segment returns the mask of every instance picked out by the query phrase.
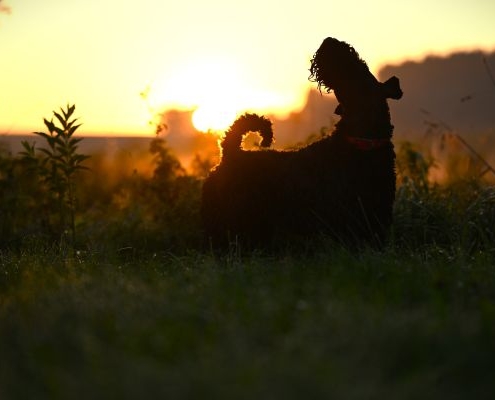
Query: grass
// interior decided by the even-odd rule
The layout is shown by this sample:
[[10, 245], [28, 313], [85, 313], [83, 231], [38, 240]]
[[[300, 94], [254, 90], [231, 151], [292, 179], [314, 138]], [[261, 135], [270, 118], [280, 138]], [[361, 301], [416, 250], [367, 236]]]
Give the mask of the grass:
[[[43, 170], [45, 161], [36, 155], [34, 145], [25, 145], [26, 157], [14, 158], [0, 152], [0, 295], [0, 399], [133, 399], [137, 398], [288, 399], [493, 399], [495, 388], [495, 187], [479, 179], [460, 177], [442, 186], [427, 181], [432, 163], [411, 145], [400, 146], [397, 161], [399, 180], [390, 245], [381, 252], [368, 250], [356, 255], [322, 242], [313, 241], [272, 256], [235, 251], [220, 258], [201, 251], [199, 222], [200, 178], [187, 175], [159, 136], [150, 145], [154, 168], [152, 176], [122, 175], [115, 180], [96, 162], [92, 173], [76, 175], [67, 183], [59, 173], [53, 176], [64, 183], [55, 203], [44, 182], [34, 180], [29, 166], [35, 165], [42, 177], [56, 170]], [[73, 107], [55, 116], [63, 128], [44, 120], [51, 135], [38, 133], [53, 145], [53, 134], [78, 128], [68, 121]], [[87, 158], [77, 153], [77, 141], [61, 152], [74, 155], [63, 168]], [[77, 194], [69, 205], [73, 216], [66, 218], [65, 195], [71, 181]], [[67, 219], [72, 220], [72, 240], [67, 239]], [[114, 164], [112, 171], [126, 170], [126, 165]], [[59, 161], [59, 154], [43, 153]]]
[[434, 399], [492, 398], [495, 388], [495, 268], [493, 255], [453, 253], [431, 248], [415, 252], [392, 250], [352, 255], [342, 250], [322, 249], [311, 254], [285, 255], [275, 258], [259, 256], [216, 258], [208, 254], [194, 253], [179, 257], [164, 253], [141, 258], [120, 254], [79, 254], [68, 262], [55, 251], [41, 249], [21, 253], [5, 252], [0, 254], [0, 399], [133, 398], [257, 398]]

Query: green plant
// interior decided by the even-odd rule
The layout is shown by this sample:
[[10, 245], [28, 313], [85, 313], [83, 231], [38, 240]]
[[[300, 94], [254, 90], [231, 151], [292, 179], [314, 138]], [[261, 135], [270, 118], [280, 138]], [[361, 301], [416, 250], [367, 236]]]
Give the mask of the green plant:
[[410, 143], [404, 143], [397, 152], [398, 185], [394, 209], [393, 242], [398, 246], [416, 250], [420, 248], [440, 248], [454, 253], [461, 249], [466, 254], [474, 254], [479, 251], [495, 253], [495, 188], [484, 181], [476, 174], [474, 178], [469, 174], [453, 176], [442, 184], [431, 182], [429, 178], [430, 169], [436, 164], [433, 159], [425, 155]]
[[399, 186], [424, 193], [427, 193], [430, 187], [429, 176], [430, 169], [435, 166], [434, 160], [430, 157], [425, 155], [410, 142], [403, 142], [400, 146], [397, 152], [397, 161], [398, 183]]
[[76, 124], [77, 118], [72, 117], [75, 110], [75, 105], [67, 105], [66, 109], [60, 108], [61, 113], [54, 111], [53, 113], [60, 126], [52, 120], [43, 119], [48, 132], [33, 132], [45, 140], [46, 147], [36, 147], [36, 143], [31, 144], [26, 141], [21, 141], [24, 151], [20, 153], [23, 160], [29, 163], [32, 169], [36, 170], [42, 184], [46, 186], [48, 199], [48, 203], [57, 210], [59, 221], [58, 225], [62, 239], [69, 233], [71, 248], [75, 243], [76, 234], [75, 219], [76, 202], [75, 193], [75, 180], [77, 172], [87, 168], [81, 164], [90, 156], [78, 154], [78, 144], [84, 139], [73, 137], [80, 124]]

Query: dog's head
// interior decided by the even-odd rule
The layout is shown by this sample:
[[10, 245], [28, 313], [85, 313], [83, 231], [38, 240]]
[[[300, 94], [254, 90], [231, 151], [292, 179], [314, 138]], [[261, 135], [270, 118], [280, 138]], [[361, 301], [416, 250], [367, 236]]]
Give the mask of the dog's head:
[[311, 60], [310, 74], [309, 80], [317, 83], [319, 91], [323, 89], [327, 92], [334, 91], [336, 96], [340, 103], [345, 103], [349, 100], [366, 97], [367, 94], [387, 98], [399, 99], [402, 95], [398, 79], [394, 77], [382, 84], [373, 75], [370, 71], [365, 61], [361, 59], [356, 50], [346, 42], [340, 41], [334, 38], [328, 37], [322, 43]]
[[317, 83], [320, 91], [323, 89], [327, 92], [341, 89], [347, 81], [359, 79], [362, 80], [369, 79], [370, 72], [364, 60], [362, 60], [357, 52], [352, 46], [345, 42], [329, 37], [322, 42], [322, 43], [314, 55], [311, 61], [310, 74], [309, 80]]

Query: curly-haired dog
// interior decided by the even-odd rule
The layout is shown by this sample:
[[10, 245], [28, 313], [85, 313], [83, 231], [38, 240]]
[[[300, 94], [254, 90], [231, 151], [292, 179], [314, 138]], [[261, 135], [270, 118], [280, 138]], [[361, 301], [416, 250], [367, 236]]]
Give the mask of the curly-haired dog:
[[203, 184], [202, 215], [205, 233], [215, 248], [235, 241], [250, 247], [270, 248], [298, 238], [306, 238], [321, 234], [329, 235], [345, 245], [360, 246], [364, 244], [381, 247], [391, 223], [396, 181], [394, 148], [391, 139], [393, 130], [386, 98], [399, 99], [402, 95], [398, 80], [395, 76], [381, 84], [373, 75], [353, 47], [346, 43], [332, 38], [326, 38], [312, 58], [309, 79], [317, 83], [319, 90], [334, 91], [339, 104], [335, 111], [341, 118], [331, 135], [296, 151], [280, 151], [270, 150], [246, 151], [241, 149], [242, 136], [249, 131], [259, 132], [263, 139], [261, 147], [269, 147], [272, 142], [271, 121], [255, 114], [245, 114], [235, 121], [226, 134], [222, 144], [222, 159]]

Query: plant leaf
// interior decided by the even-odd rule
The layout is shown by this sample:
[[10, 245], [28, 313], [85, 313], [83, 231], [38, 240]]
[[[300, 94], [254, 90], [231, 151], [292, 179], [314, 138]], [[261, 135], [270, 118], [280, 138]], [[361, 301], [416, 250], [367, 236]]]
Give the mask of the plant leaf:
[[49, 149], [43, 148], [39, 148], [39, 151], [45, 154], [46, 156], [47, 154], [47, 157], [51, 158], [53, 157], [53, 153]]
[[83, 138], [71, 138], [69, 142], [70, 146], [76, 147], [77, 144], [83, 140]]
[[[72, 136], [72, 134], [83, 124], [77, 124], [79, 125], [72, 126], [68, 128], [68, 135], [71, 136]], [[73, 122], [77, 121], [75, 120], [71, 121]]]
[[66, 118], [67, 121], [73, 113], [75, 109], [75, 105], [69, 106], [69, 104], [67, 104], [67, 112], [66, 112], [61, 109], [64, 114], [64, 115]]
[[65, 130], [67, 126], [67, 120], [60, 115], [59, 113], [55, 112], [53, 112], [54, 115], [58, 120], [64, 129]]
[[44, 119], [45, 126], [46, 126], [50, 133], [53, 133], [55, 130], [55, 126], [53, 122], [53, 120], [50, 120]]

